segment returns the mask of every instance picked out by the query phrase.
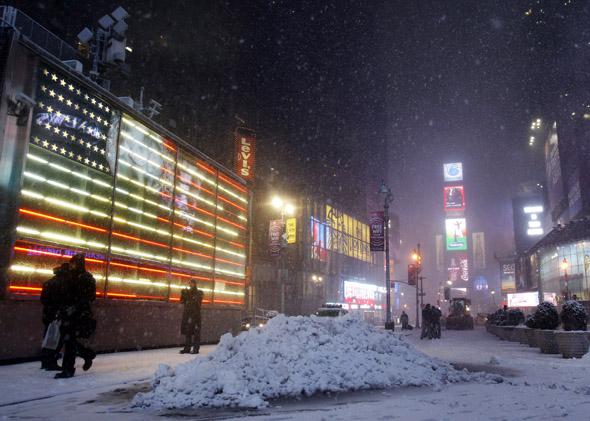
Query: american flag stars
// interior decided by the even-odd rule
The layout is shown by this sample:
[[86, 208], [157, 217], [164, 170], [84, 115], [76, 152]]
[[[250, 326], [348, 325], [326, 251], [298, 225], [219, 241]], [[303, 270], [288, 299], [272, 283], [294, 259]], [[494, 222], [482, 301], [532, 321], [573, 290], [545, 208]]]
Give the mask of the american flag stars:
[[41, 78], [38, 89], [38, 97], [37, 110], [45, 113], [38, 113], [35, 122], [34, 131], [31, 135], [31, 143], [39, 146], [98, 170], [109, 173], [109, 166], [106, 160], [106, 144], [108, 140], [108, 131], [112, 117], [117, 116], [116, 111], [79, 85], [75, 79], [46, 68], [41, 68], [40, 72]]

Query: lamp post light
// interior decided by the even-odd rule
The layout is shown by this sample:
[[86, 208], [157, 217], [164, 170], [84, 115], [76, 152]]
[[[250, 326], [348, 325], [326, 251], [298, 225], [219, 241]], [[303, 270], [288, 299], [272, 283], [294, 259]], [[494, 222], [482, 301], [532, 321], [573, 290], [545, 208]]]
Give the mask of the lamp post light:
[[561, 267], [564, 272], [564, 276], [565, 296], [565, 300], [569, 300], [569, 293], [568, 276], [568, 272], [569, 264], [566, 258], [564, 257], [563, 261], [561, 263]]
[[389, 207], [393, 200], [393, 195], [390, 188], [386, 186], [383, 181], [378, 193], [384, 197], [384, 225], [385, 247], [385, 256], [386, 262], [385, 266], [386, 302], [386, 314], [385, 329], [394, 331], [394, 323], [391, 319], [391, 287], [389, 249]]
[[421, 276], [422, 264], [422, 258], [420, 244], [419, 242], [416, 249], [412, 252], [411, 259], [415, 262], [416, 266], [416, 323], [416, 327], [420, 329], [420, 318], [419, 320], [420, 310], [423, 305], [423, 295], [424, 297], [423, 288], [423, 279], [425, 279]]

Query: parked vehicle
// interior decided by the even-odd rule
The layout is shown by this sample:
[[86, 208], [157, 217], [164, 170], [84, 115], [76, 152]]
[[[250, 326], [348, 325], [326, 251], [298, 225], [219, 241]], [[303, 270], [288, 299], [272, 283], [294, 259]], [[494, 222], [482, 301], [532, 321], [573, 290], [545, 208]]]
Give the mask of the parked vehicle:
[[242, 331], [246, 331], [250, 329], [251, 328], [260, 327], [264, 327], [268, 321], [269, 319], [265, 317], [259, 316], [249, 316], [242, 319], [241, 322], [240, 330]]
[[349, 312], [341, 307], [343, 306], [339, 304], [323, 304], [315, 313], [316, 316], [321, 317], [338, 317], [346, 315]]

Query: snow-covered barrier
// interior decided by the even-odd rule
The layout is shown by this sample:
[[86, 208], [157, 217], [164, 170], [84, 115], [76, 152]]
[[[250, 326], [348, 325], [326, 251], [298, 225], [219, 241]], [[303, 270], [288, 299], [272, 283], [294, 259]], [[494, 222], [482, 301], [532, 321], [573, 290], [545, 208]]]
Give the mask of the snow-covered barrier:
[[389, 332], [381, 331], [364, 322], [348, 316], [343, 318], [295, 317], [276, 316], [266, 326], [241, 333], [236, 337], [227, 334], [222, 337], [217, 349], [205, 358], [199, 358], [172, 368], [161, 364], [153, 379], [151, 392], [138, 394], [133, 401], [134, 406], [158, 408], [215, 407], [238, 407], [257, 408], [266, 406], [270, 398], [308, 396], [318, 392], [330, 392], [410, 386], [440, 386], [452, 382], [478, 380], [491, 381], [488, 377], [456, 370], [447, 363], [426, 356], [401, 339]]

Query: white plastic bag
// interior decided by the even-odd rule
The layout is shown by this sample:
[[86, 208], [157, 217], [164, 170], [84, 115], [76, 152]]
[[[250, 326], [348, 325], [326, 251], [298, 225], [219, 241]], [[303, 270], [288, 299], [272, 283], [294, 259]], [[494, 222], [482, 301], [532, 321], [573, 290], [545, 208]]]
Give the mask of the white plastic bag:
[[60, 329], [61, 321], [57, 320], [53, 320], [49, 325], [43, 340], [42, 344], [42, 348], [56, 350], [58, 346], [60, 339]]

